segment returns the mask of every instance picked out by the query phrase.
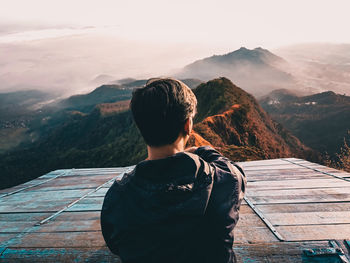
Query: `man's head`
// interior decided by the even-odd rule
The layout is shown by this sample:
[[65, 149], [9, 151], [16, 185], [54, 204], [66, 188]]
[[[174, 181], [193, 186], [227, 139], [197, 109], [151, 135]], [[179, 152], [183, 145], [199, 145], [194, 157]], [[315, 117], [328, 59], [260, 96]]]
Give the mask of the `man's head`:
[[196, 112], [197, 99], [190, 88], [180, 81], [170, 78], [163, 78], [161, 79], [150, 79], [144, 87], [136, 89], [133, 93], [130, 105], [134, 119], [147, 145], [153, 147], [157, 147], [172, 144], [181, 136], [187, 136], [191, 130], [192, 126], [192, 119]]

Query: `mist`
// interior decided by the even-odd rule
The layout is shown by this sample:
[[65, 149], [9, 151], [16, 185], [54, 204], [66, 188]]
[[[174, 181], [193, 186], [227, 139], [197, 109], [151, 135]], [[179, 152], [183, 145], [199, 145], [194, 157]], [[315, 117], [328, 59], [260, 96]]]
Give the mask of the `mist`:
[[326, 91], [333, 91], [337, 93], [350, 95], [350, 44], [318, 43], [303, 43], [305, 44], [292, 45], [280, 48], [272, 51], [285, 58], [289, 61], [290, 71], [299, 81], [302, 85], [313, 89], [314, 93]]
[[200, 47], [183, 43], [166, 43], [146, 41], [128, 40], [116, 36], [102, 33], [93, 28], [80, 30], [66, 29], [57, 29], [32, 31], [0, 37], [0, 51], [1, 55], [0, 70], [0, 92], [6, 92], [30, 89], [37, 89], [65, 96], [73, 94], [87, 92], [104, 83], [106, 79], [111, 81], [129, 77], [136, 78], [147, 78], [164, 75], [168, 75], [199, 57], [205, 56], [213, 52], [204, 45]]

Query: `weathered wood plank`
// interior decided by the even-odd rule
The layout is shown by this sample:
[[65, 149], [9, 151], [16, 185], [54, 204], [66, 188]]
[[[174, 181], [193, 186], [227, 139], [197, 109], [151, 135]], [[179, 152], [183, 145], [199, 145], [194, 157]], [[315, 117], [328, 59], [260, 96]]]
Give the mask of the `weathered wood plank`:
[[266, 226], [259, 227], [245, 226], [240, 226], [234, 229], [235, 244], [236, 243], [252, 243], [271, 242], [278, 242], [278, 240]]
[[70, 248], [85, 247], [93, 249], [94, 248], [104, 246], [105, 242], [100, 231], [94, 231], [88, 232], [82, 231], [84, 232], [64, 232], [36, 233], [32, 233], [23, 236], [14, 241], [11, 247], [19, 247], [23, 248], [34, 247], [38, 248], [51, 247]]
[[237, 228], [248, 226], [255, 227], [264, 227], [265, 225], [263, 222], [251, 208], [246, 204], [242, 204], [240, 210], [238, 223], [236, 227]]
[[295, 169], [299, 170], [308, 169], [303, 167], [302, 167], [295, 164], [288, 164], [286, 165], [273, 165], [255, 166], [244, 167], [242, 168], [246, 171], [276, 171], [281, 170], [281, 171], [285, 170], [289, 170], [291, 169], [295, 170]]
[[19, 189], [23, 189], [22, 188], [35, 185], [41, 182], [47, 181], [47, 177], [46, 179], [44, 178], [39, 178], [41, 177], [37, 178], [28, 182], [18, 185], [13, 187], [0, 190], [0, 193], [6, 193], [15, 191]]
[[350, 194], [330, 194], [328, 195], [291, 195], [269, 196], [257, 196], [259, 197], [250, 196], [250, 197], [255, 205], [268, 204], [290, 203], [295, 203], [326, 202], [335, 202], [340, 200], [348, 202], [350, 202]]
[[19, 233], [34, 226], [34, 224], [51, 214], [49, 213], [17, 213], [13, 214], [0, 214], [0, 233]]
[[6, 197], [0, 199], [0, 205], [13, 204], [20, 203], [24, 203], [29, 201], [32, 202], [35, 200], [35, 202], [48, 201], [54, 202], [56, 200], [78, 198], [82, 196], [90, 191], [90, 189], [82, 189], [74, 190], [76, 189], [72, 190], [59, 190], [47, 192], [40, 192], [34, 191], [22, 192]]
[[108, 172], [90, 171], [92, 172], [72, 172], [62, 177], [66, 178], [64, 177], [79, 176], [83, 176], [98, 177], [113, 176], [117, 176], [121, 174], [121, 172], [110, 171]]
[[0, 224], [0, 232], [1, 234], [18, 233], [18, 234], [32, 227], [37, 222], [35, 221], [10, 222], [5, 222], [1, 221]]
[[308, 168], [311, 170], [317, 170], [325, 173], [332, 174], [345, 178], [350, 177], [350, 173], [348, 173], [344, 171], [329, 167], [319, 164], [306, 161], [302, 161], [304, 162], [292, 162], [299, 166]]
[[35, 232], [63, 232], [78, 231], [82, 232], [87, 231], [101, 231], [100, 224], [100, 212], [64, 212], [53, 220], [46, 223], [37, 228]]
[[[312, 188], [301, 188], [297, 189], [294, 184], [292, 189], [281, 189], [277, 188], [269, 189], [265, 189], [266, 185], [265, 187], [252, 189], [250, 187], [247, 191], [247, 196], [254, 198], [261, 197], [289, 196], [292, 196], [299, 200], [299, 196], [312, 196], [320, 198], [319, 201], [324, 200], [328, 196], [335, 195], [339, 196], [339, 200], [345, 200], [341, 197], [348, 198], [348, 195], [350, 195], [350, 187], [334, 187], [326, 188], [328, 187]], [[304, 186], [307, 187], [311, 186], [313, 184], [309, 184]], [[318, 184], [313, 185], [317, 186]], [[300, 187], [303, 185], [299, 185]], [[320, 186], [323, 184], [318, 185]], [[294, 198], [290, 199], [293, 200]]]
[[94, 219], [99, 218], [100, 214], [100, 211], [73, 211], [75, 212], [69, 211], [71, 212], [66, 211], [59, 214], [61, 215], [57, 217], [53, 220], [56, 221], [71, 221], [73, 222], [81, 220], [83, 218], [91, 219], [92, 218]]
[[75, 197], [74, 199], [52, 200], [48, 200], [37, 202], [24, 201], [15, 203], [12, 205], [11, 203], [7, 204], [0, 204], [0, 213], [15, 213], [36, 212], [54, 212], [60, 210], [61, 208], [77, 199]]
[[269, 165], [290, 164], [290, 163], [282, 159], [270, 159], [268, 160], [259, 160], [255, 161], [239, 162], [235, 162], [243, 167], [249, 166], [254, 166]]
[[111, 167], [95, 168], [97, 167], [89, 168], [84, 168], [72, 169], [73, 171], [77, 173], [80, 172], [96, 172], [101, 173], [110, 171], [117, 172], [123, 172], [128, 169], [135, 167], [136, 166], [127, 166], [123, 167]]
[[109, 187], [103, 187], [101, 188], [97, 191], [89, 195], [89, 197], [104, 197], [109, 189]]
[[336, 175], [340, 177], [349, 179], [350, 177], [350, 173], [347, 173], [344, 172], [340, 173], [333, 173]]
[[34, 221], [38, 220], [43, 217], [44, 217], [49, 213], [36, 213], [30, 212], [28, 213], [0, 213], [0, 222], [13, 222], [30, 221]]
[[17, 235], [15, 234], [11, 234], [5, 233], [7, 234], [1, 233], [0, 234], [0, 247], [2, 247], [2, 243], [3, 244], [7, 241], [15, 237]]
[[289, 241], [317, 240], [323, 240], [340, 239], [338, 240], [346, 239], [350, 239], [350, 224], [338, 224], [336, 225], [323, 225], [319, 226], [307, 225], [285, 226], [276, 226], [276, 229]]
[[68, 209], [67, 211], [99, 211], [102, 209], [103, 199], [104, 201], [104, 196], [96, 197], [90, 196], [89, 194], [89, 196], [85, 198], [73, 206]]
[[240, 217], [237, 225], [234, 230], [235, 239], [235, 243], [247, 243], [268, 242], [277, 242], [278, 240], [266, 226], [264, 222], [259, 218], [249, 205], [245, 204], [242, 204], [240, 210]]
[[109, 176], [94, 177], [80, 176], [68, 177], [56, 178], [52, 184], [46, 184], [40, 185], [36, 187], [31, 188], [31, 191], [52, 191], [65, 190], [86, 189], [90, 189], [94, 188], [115, 177], [114, 175], [107, 175]]
[[312, 173], [311, 174], [310, 172], [301, 174], [295, 173], [290, 173], [278, 175], [276, 174], [258, 174], [246, 173], [248, 183], [249, 182], [253, 182], [257, 181], [261, 182], [266, 181], [271, 181], [298, 180], [320, 179], [327, 179], [331, 178], [330, 176], [322, 173], [316, 173], [318, 172]]
[[[295, 213], [297, 212], [285, 213], [272, 213], [266, 214], [272, 224], [276, 226], [279, 225], [298, 225], [327, 224], [331, 225], [332, 224], [350, 224], [350, 211], [330, 212], [322, 212], [316, 211], [318, 212], [303, 212]], [[323, 226], [319, 226], [321, 228]]]
[[288, 243], [277, 242], [273, 243], [253, 244], [235, 244], [233, 248], [237, 258], [237, 261], [241, 263], [261, 262], [286, 263], [305, 262], [314, 263], [318, 262], [321, 263], [338, 263], [340, 259], [335, 256], [331, 256], [327, 258], [323, 257], [308, 258], [304, 255], [303, 250], [313, 248], [328, 248], [329, 246], [328, 242], [303, 242], [305, 243], [298, 242]]
[[264, 162], [249, 163], [240, 163], [239, 165], [244, 168], [247, 169], [252, 168], [256, 168], [273, 167], [279, 167], [288, 166], [290, 167], [295, 164], [281, 160], [282, 161], [266, 162], [262, 161]]
[[349, 183], [345, 181], [334, 178], [329, 177], [321, 179], [316, 178], [299, 180], [290, 180], [286, 179], [282, 181], [278, 181], [274, 180], [270, 181], [259, 181], [249, 182], [249, 186], [248, 191], [253, 191], [263, 189], [274, 189], [279, 190], [277, 189], [292, 188], [328, 188], [332, 187], [341, 188], [350, 188], [350, 181]]
[[310, 203], [288, 204], [267, 204], [257, 205], [260, 211], [261, 211], [265, 214], [272, 213], [295, 213], [310, 212], [314, 213], [323, 212], [339, 212], [346, 211], [344, 212], [350, 211], [350, 202], [331, 202], [327, 203]]
[[[17, 262], [19, 261], [35, 259], [36, 262], [113, 262], [120, 263], [119, 258], [110, 253], [106, 247], [101, 247], [94, 250], [86, 248], [29, 248], [25, 249], [17, 248], [8, 248], [3, 254], [0, 260], [6, 260], [6, 262]], [[238, 262], [302, 262], [300, 261], [306, 262], [306, 258], [304, 258], [303, 251], [304, 249], [315, 248], [324, 248], [330, 246], [325, 242], [313, 242], [311, 243], [278, 243], [256, 244], [235, 244], [234, 249]], [[333, 256], [330, 262], [337, 262]]]
[[58, 175], [62, 176], [67, 173], [69, 173], [71, 169], [61, 169], [63, 170], [59, 170], [53, 171], [39, 177], [41, 179], [49, 179], [57, 176]]
[[279, 175], [298, 174], [311, 174], [314, 172], [318, 172], [311, 170], [311, 169], [299, 166], [296, 166], [296, 169], [276, 169], [258, 170], [248, 170], [244, 169], [245, 173], [247, 174], [251, 174], [260, 175], [258, 174], [264, 175], [262, 174], [271, 175], [276, 175], [277, 178]]
[[26, 261], [24, 262], [101, 262], [106, 263], [110, 262], [117, 263], [121, 263], [120, 258], [112, 254], [108, 249], [109, 248], [103, 246], [94, 249], [86, 248], [25, 248], [27, 249], [19, 248], [7, 248], [0, 258], [0, 262], [5, 262], [14, 263]]

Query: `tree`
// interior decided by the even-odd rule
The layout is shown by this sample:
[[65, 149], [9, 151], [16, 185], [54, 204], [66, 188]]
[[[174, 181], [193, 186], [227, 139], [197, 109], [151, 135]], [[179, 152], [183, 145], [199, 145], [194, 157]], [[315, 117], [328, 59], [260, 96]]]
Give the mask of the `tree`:
[[[340, 151], [340, 153], [336, 154], [337, 156], [338, 161], [337, 164], [338, 168], [346, 171], [350, 172], [350, 147], [347, 142], [346, 138], [344, 138], [344, 144]], [[350, 135], [350, 131], [348, 131], [349, 136]]]

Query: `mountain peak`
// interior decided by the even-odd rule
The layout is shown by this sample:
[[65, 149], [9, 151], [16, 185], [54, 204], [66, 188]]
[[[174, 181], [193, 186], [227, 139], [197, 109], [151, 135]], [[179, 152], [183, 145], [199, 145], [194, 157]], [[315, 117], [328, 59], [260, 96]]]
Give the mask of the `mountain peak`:
[[249, 51], [249, 49], [247, 49], [247, 48], [242, 46], [241, 48], [236, 51]]
[[258, 47], [254, 49], [248, 49], [244, 47], [241, 47], [241, 48], [235, 51], [234, 51], [222, 56], [227, 56], [231, 58], [232, 59], [247, 60], [252, 61], [256, 63], [264, 63], [268, 64], [276, 62], [286, 62], [282, 58], [274, 54], [268, 50], [261, 47]]
[[232, 52], [220, 55], [216, 55], [199, 60], [192, 63], [183, 68], [177, 75], [178, 78], [197, 78], [206, 81], [216, 78], [220, 76], [225, 76], [232, 80], [244, 89], [256, 96], [262, 96], [277, 88], [290, 88], [291, 86], [295, 86], [295, 79], [284, 69], [287, 69], [287, 62], [282, 58], [265, 49], [258, 47], [254, 49], [249, 49], [245, 47], [241, 47], [241, 48]]
[[198, 102], [197, 110], [198, 110], [195, 120], [197, 122], [201, 121], [208, 116], [220, 114], [230, 109], [231, 106], [237, 104], [249, 104], [253, 99], [253, 97], [231, 82], [228, 78], [220, 77], [199, 85], [196, 89], [193, 90], [197, 98]]
[[95, 89], [90, 93], [89, 94], [97, 93], [101, 93], [101, 92], [103, 93], [116, 90], [117, 89], [121, 90], [126, 88], [119, 85], [113, 84], [105, 84], [100, 86]]

